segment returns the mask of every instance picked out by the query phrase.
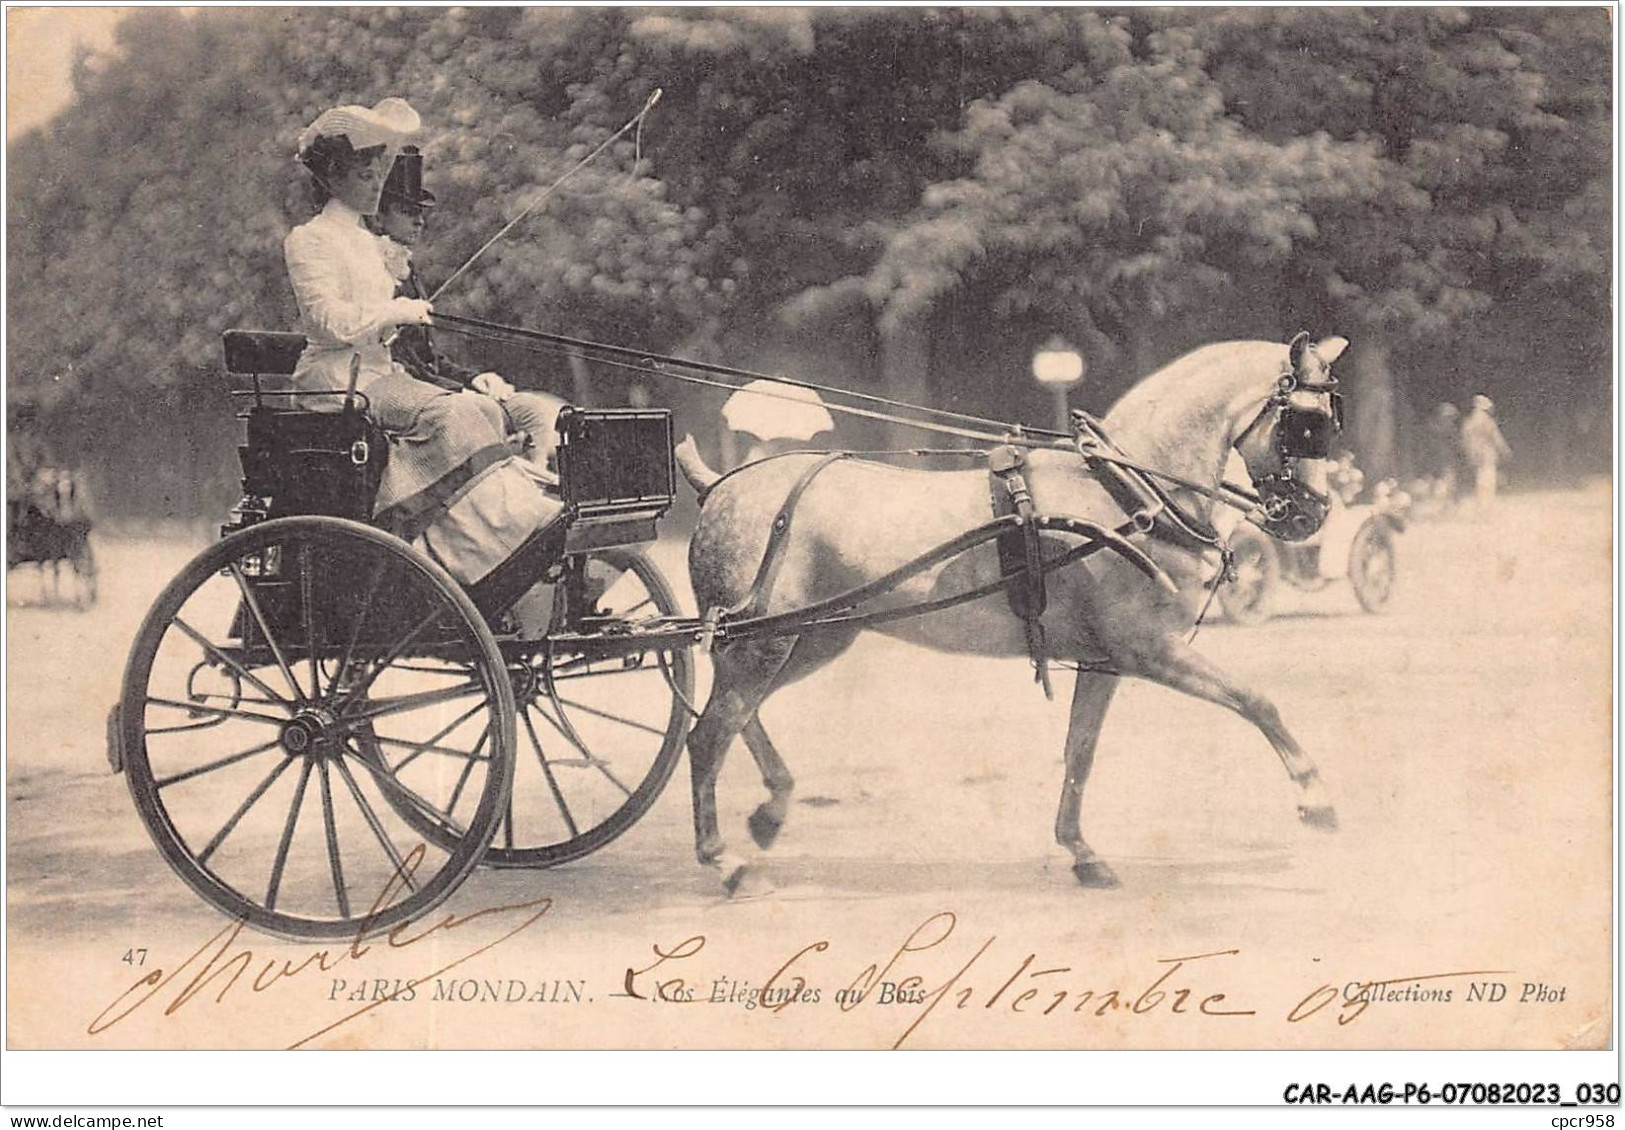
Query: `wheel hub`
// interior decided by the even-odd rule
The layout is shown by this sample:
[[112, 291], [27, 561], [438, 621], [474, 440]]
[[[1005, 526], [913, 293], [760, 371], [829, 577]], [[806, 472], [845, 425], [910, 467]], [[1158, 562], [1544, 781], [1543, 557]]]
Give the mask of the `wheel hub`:
[[289, 755], [321, 757], [333, 755], [340, 747], [343, 732], [337, 725], [336, 719], [330, 711], [322, 708], [309, 708], [301, 711], [284, 725], [280, 737], [281, 746]]

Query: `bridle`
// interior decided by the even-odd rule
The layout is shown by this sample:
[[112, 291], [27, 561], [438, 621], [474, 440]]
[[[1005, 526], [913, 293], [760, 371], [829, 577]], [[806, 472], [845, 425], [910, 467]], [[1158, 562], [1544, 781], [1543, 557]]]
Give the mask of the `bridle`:
[[[1276, 424], [1273, 446], [1281, 469], [1255, 479], [1265, 519], [1258, 523], [1266, 532], [1284, 541], [1302, 541], [1314, 535], [1324, 523], [1330, 508], [1330, 496], [1310, 486], [1296, 473], [1299, 460], [1329, 458], [1332, 438], [1343, 428], [1343, 405], [1336, 378], [1329, 374], [1324, 381], [1307, 381], [1298, 371], [1303, 345], [1295, 340], [1290, 358], [1274, 389], [1252, 421], [1231, 444], [1237, 453], [1265, 420], [1274, 417]], [[1329, 410], [1299, 407], [1292, 400], [1299, 393], [1323, 394], [1329, 397]]]

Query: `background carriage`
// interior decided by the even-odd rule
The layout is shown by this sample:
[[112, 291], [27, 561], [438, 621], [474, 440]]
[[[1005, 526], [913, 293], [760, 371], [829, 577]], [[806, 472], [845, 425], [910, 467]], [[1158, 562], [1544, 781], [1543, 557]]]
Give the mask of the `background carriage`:
[[1219, 589], [1218, 600], [1229, 621], [1249, 626], [1267, 621], [1278, 606], [1282, 593], [1290, 589], [1315, 593], [1346, 581], [1362, 609], [1377, 615], [1389, 610], [1398, 584], [1398, 539], [1407, 524], [1408, 500], [1385, 481], [1370, 502], [1334, 505], [1322, 530], [1310, 543], [1280, 543], [1247, 526], [1239, 526], [1229, 540], [1235, 563], [1235, 580]]
[[24, 565], [36, 565], [42, 591], [51, 602], [65, 601], [82, 610], [97, 600], [97, 569], [91, 538], [93, 524], [82, 474], [75, 470], [46, 466], [36, 469], [8, 500], [7, 572]]

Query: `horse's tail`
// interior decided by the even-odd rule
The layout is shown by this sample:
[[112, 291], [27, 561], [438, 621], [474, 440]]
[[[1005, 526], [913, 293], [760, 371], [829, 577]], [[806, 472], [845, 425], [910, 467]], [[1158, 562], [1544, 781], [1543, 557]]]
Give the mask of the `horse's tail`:
[[704, 496], [723, 477], [704, 462], [692, 435], [687, 435], [674, 449], [674, 454], [677, 464], [683, 475], [703, 500]]

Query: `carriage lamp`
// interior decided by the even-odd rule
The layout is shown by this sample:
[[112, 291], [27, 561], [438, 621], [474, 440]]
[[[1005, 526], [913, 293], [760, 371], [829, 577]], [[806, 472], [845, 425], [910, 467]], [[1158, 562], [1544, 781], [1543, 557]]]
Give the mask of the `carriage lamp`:
[[1035, 352], [1032, 362], [1032, 373], [1040, 385], [1050, 390], [1054, 399], [1057, 427], [1064, 433], [1069, 431], [1068, 390], [1081, 381], [1087, 368], [1082, 354], [1057, 336], [1053, 336]]

